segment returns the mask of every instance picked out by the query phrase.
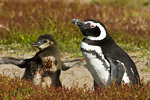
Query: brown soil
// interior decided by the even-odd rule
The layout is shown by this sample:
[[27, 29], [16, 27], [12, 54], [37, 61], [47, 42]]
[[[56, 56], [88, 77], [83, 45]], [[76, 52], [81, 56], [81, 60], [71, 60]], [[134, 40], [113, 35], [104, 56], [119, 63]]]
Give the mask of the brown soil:
[[[84, 87], [85, 83], [87, 88], [92, 88], [93, 84], [93, 79], [89, 71], [83, 66], [76, 66], [72, 68], [70, 68], [70, 69], [66, 71], [62, 71], [60, 78], [61, 81], [64, 86], [69, 88], [72, 87]], [[140, 78], [144, 80], [144, 83], [148, 83], [146, 82], [150, 81], [150, 62], [150, 58], [146, 57], [139, 58], [136, 54], [130, 54], [131, 57], [134, 61], [137, 67], [138, 71], [140, 75]], [[3, 64], [1, 65], [0, 66], [0, 74], [5, 75], [9, 75], [13, 78], [15, 76], [22, 77], [24, 72], [24, 69], [19, 68], [16, 66], [9, 64], [5, 65], [7, 64]], [[0, 53], [0, 57], [8, 55], [7, 53]], [[27, 55], [24, 55], [23, 59], [24, 58], [28, 58], [32, 56]], [[149, 69], [149, 70], [142, 70], [144, 69]]]

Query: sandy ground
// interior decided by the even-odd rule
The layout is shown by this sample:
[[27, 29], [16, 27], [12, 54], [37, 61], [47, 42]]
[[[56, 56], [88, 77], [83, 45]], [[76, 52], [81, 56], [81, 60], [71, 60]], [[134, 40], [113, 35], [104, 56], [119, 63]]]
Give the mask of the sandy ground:
[[[61, 81], [64, 86], [69, 88], [72, 87], [84, 87], [85, 83], [86, 85], [86, 87], [91, 88], [93, 87], [93, 79], [90, 73], [87, 69], [86, 67], [82, 66], [76, 66], [72, 68], [70, 68], [70, 69], [66, 71], [62, 71], [60, 78]], [[135, 54], [130, 54], [131, 57], [135, 63], [137, 67], [141, 79], [144, 79], [144, 83], [148, 83], [146, 82], [150, 81], [150, 71], [149, 69], [149, 71], [142, 71], [142, 69], [148, 68], [150, 69], [150, 62], [150, 58], [146, 57], [140, 58]], [[23, 75], [24, 71], [25, 70], [17, 67], [17, 66], [9, 64], [5, 65], [7, 64], [1, 64], [0, 67], [0, 74], [5, 75], [10, 75], [10, 77], [14, 77], [14, 75], [20, 77], [20, 79]], [[31, 57], [31, 55], [29, 56], [30, 55], [26, 55], [22, 58], [27, 58]], [[5, 54], [0, 53], [0, 57], [5, 56], [7, 55]]]

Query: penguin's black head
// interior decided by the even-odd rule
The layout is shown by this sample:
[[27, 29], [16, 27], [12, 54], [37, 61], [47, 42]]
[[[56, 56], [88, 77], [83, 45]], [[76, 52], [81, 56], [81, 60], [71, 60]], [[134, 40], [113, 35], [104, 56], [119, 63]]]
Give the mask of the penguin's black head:
[[38, 41], [37, 41], [33, 43], [30, 44], [35, 47], [36, 47], [40, 50], [43, 50], [49, 47], [56, 46], [57, 44], [53, 36], [49, 34], [46, 34], [42, 35], [38, 37]]
[[79, 26], [80, 29], [82, 33], [85, 37], [86, 38], [92, 40], [102, 40], [106, 38], [106, 37], [110, 37], [109, 36], [105, 27], [104, 24], [103, 24], [100, 22], [95, 20], [89, 19], [88, 19], [84, 21], [80, 21], [79, 19], [73, 19], [72, 22], [78, 26]]

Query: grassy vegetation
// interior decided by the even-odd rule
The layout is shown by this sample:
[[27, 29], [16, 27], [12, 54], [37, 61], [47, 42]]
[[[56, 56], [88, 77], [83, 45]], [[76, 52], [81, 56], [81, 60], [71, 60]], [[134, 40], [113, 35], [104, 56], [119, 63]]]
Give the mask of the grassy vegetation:
[[[30, 43], [36, 40], [38, 36], [44, 33], [49, 33], [53, 35], [56, 39], [58, 43], [61, 50], [73, 53], [79, 54], [80, 50], [79, 46], [81, 41], [83, 37], [80, 31], [76, 26], [72, 24], [71, 19], [76, 18], [84, 20], [88, 18], [99, 20], [105, 24], [109, 32], [113, 38], [123, 49], [128, 50], [146, 50], [146, 51], [150, 50], [150, 45], [149, 47], [150, 39], [150, 17], [149, 12], [150, 14], [150, 9], [145, 9], [145, 7], [150, 8], [142, 3], [146, 2], [148, 4], [150, 2], [144, 1], [141, 3], [136, 2], [137, 5], [140, 5], [140, 8], [134, 6], [125, 6], [131, 4], [132, 5], [132, 1], [126, 0], [115, 0], [111, 1], [109, 0], [98, 2], [98, 0], [93, 0], [92, 3], [86, 4], [81, 4], [78, 2], [68, 2], [62, 1], [60, 2], [56, 0], [49, 1], [39, 0], [24, 0], [8, 1], [4, 0], [0, 2], [0, 45], [1, 45], [0, 49], [5, 50], [11, 49], [16, 51], [17, 50], [22, 52], [34, 50], [30, 47]], [[117, 3], [120, 3], [120, 5], [116, 6]], [[122, 3], [120, 2], [126, 2]]]
[[150, 68], [148, 67], [141, 69], [141, 71], [148, 72], [150, 71]]
[[137, 0], [139, 1], [135, 0], [92, 0], [93, 3], [98, 5], [102, 5], [100, 4], [104, 5], [103, 4], [111, 6], [120, 6], [118, 7], [122, 6], [127, 7], [137, 8], [150, 7], [150, 3], [149, 0]]
[[39, 86], [34, 86], [31, 82], [21, 81], [19, 78], [11, 79], [9, 77], [0, 75], [0, 99], [3, 100], [43, 100], [111, 100], [109, 99], [116, 100], [149, 100], [150, 98], [150, 83], [141, 86], [135, 85], [131, 87], [127, 85], [119, 86], [115, 85], [111, 86], [108, 86], [105, 90], [103, 89], [99, 89], [96, 91], [87, 90], [82, 88], [74, 88], [68, 89], [64, 87], [62, 88], [57, 88], [53, 87], [45, 89]]
[[[139, 51], [143, 54], [139, 57], [150, 57], [150, 14], [150, 2], [147, 0], [138, 0], [138, 2], [135, 0], [94, 0], [87, 4], [76, 2], [68, 2], [56, 0], [1, 0], [0, 3], [0, 52], [8, 50], [14, 50], [14, 53], [18, 52], [22, 54], [27, 51], [31, 51], [35, 50], [30, 45], [30, 43], [36, 41], [38, 36], [44, 33], [48, 33], [53, 35], [56, 39], [58, 43], [61, 50], [66, 52], [74, 56], [81, 56], [80, 49], [79, 45], [83, 37], [80, 31], [71, 21], [74, 17], [83, 20], [89, 18], [98, 20], [104, 23], [110, 34], [113, 38], [124, 50], [131, 51]], [[139, 100], [150, 100], [150, 83], [143, 85], [140, 87], [136, 85], [131, 87], [127, 85], [119, 86], [114, 85], [114, 86], [106, 88], [105, 90], [101, 89], [97, 91], [91, 91], [89, 90], [85, 91], [81, 88], [73, 89], [75, 88], [68, 89], [64, 88], [56, 88], [52, 87], [45, 90], [38, 86], [33, 86], [30, 82], [22, 81], [18, 78], [11, 79], [8, 77], [0, 75], [0, 99], [8, 100], [9, 99], [21, 99], [25, 100], [31, 99], [64, 100], [81, 100], [85, 99], [92, 100], [107, 99], [120, 100], [124, 99]], [[150, 71], [146, 68], [141, 71]]]

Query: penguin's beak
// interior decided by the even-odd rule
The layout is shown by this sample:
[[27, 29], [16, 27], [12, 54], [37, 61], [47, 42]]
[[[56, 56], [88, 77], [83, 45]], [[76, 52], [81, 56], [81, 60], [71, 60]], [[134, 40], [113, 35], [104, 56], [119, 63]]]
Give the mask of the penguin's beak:
[[39, 47], [40, 43], [36, 42], [32, 43], [31, 42], [31, 46], [35, 47]]
[[72, 19], [72, 23], [73, 23], [81, 28], [86, 29], [90, 28], [90, 24], [88, 23], [83, 22], [85, 21], [81, 21], [78, 19]]
[[81, 26], [85, 24], [85, 22], [83, 21], [78, 20], [80, 19], [72, 19], [72, 23], [74, 23], [76, 25]]

